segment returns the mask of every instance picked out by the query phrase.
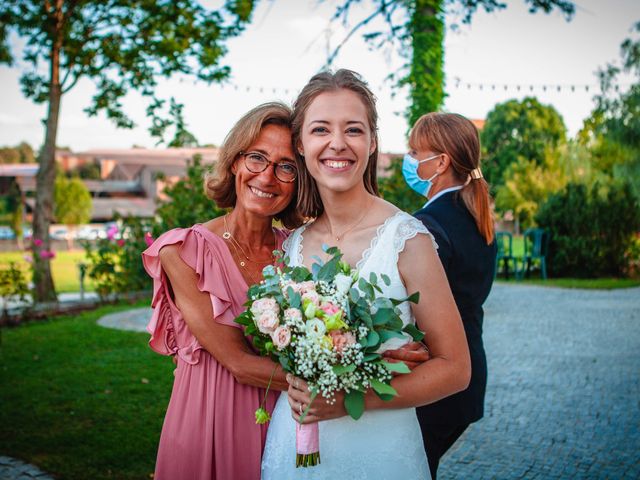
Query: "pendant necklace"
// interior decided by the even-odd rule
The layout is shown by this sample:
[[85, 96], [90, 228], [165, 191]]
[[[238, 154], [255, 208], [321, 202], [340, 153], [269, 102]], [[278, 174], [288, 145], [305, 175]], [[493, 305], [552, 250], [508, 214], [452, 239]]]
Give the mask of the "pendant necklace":
[[329, 232], [330, 236], [335, 237], [336, 242], [340, 242], [343, 239], [345, 235], [351, 231], [363, 221], [369, 211], [370, 206], [373, 201], [373, 196], [368, 204], [363, 213], [354, 224], [351, 225], [348, 229], [344, 231], [340, 234], [336, 234], [334, 235], [329, 223], [328, 216], [325, 217], [326, 225]]

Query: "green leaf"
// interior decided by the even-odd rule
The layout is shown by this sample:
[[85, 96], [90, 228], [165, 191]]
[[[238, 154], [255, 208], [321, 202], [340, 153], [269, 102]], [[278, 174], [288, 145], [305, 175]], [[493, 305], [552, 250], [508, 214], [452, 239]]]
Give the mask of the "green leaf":
[[370, 381], [372, 387], [376, 393], [386, 395], [397, 395], [397, 391], [393, 387], [374, 378], [373, 377]]
[[366, 347], [375, 347], [379, 346], [380, 342], [380, 337], [378, 333], [374, 330], [370, 330], [366, 338], [367, 343]]
[[333, 366], [333, 372], [338, 376], [355, 371], [357, 367], [354, 363], [349, 365], [339, 365]]
[[335, 277], [340, 270], [339, 264], [340, 258], [337, 256], [335, 256], [332, 258], [320, 268], [317, 274], [317, 280], [323, 280], [329, 282]]
[[359, 290], [355, 288], [351, 288], [349, 292], [349, 294], [350, 298], [353, 303], [357, 303], [360, 298], [360, 294]]
[[386, 274], [382, 274], [380, 275], [382, 279], [385, 284], [385, 285], [389, 286], [391, 282], [390, 283], [390, 279]]
[[414, 341], [418, 342], [422, 341], [424, 337], [424, 333], [418, 329], [415, 325], [411, 324], [407, 324], [402, 330], [410, 335], [411, 335]]
[[357, 420], [361, 417], [364, 412], [365, 408], [365, 396], [364, 392], [356, 390], [352, 390], [345, 394], [344, 404], [347, 412], [353, 419]]
[[365, 353], [363, 357], [363, 362], [371, 362], [376, 360], [380, 358], [381, 356], [380, 354], [371, 352], [373, 353]]
[[290, 366], [289, 359], [286, 355], [280, 355], [279, 357], [279, 361], [284, 371], [289, 372], [291, 372]]
[[287, 295], [289, 299], [289, 303], [290, 307], [300, 309], [301, 305], [301, 298], [300, 294], [294, 291], [292, 287], [289, 286], [287, 289]]
[[379, 326], [387, 324], [390, 321], [397, 316], [394, 310], [389, 309], [385, 308], [382, 308], [377, 310], [375, 314], [372, 315], [373, 324]]
[[380, 336], [381, 342], [383, 343], [392, 338], [405, 338], [403, 334], [401, 332], [390, 330], [384, 329], [380, 329], [379, 328], [378, 333]]
[[392, 362], [384, 361], [384, 359], [381, 363], [386, 367], [388, 371], [393, 372], [404, 374], [410, 373], [411, 370], [409, 368], [404, 362]]
[[376, 285], [378, 282], [377, 276], [375, 272], [371, 272], [369, 276], [369, 283], [373, 284], [371, 285]]

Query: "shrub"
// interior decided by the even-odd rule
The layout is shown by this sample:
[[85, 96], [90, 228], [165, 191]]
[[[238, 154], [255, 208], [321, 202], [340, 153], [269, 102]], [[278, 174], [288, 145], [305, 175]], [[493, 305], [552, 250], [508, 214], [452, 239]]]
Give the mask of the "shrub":
[[27, 279], [25, 274], [19, 266], [14, 262], [9, 262], [7, 266], [0, 267], [0, 297], [3, 303], [3, 310], [2, 314], [5, 319], [8, 315], [8, 301], [15, 300], [22, 302], [27, 302], [27, 296], [30, 292]]
[[86, 242], [84, 246], [89, 264], [87, 271], [89, 277], [93, 279], [96, 291], [102, 300], [111, 300], [123, 293], [137, 292], [151, 289], [151, 279], [145, 272], [142, 262], [141, 254], [153, 240], [150, 233], [151, 227], [151, 222], [131, 217], [117, 219], [120, 226], [109, 228], [106, 239], [99, 239], [93, 244]]
[[622, 276], [629, 272], [629, 253], [632, 249], [635, 234], [640, 228], [640, 209], [628, 183], [620, 184], [612, 183], [606, 186], [596, 183], [590, 189], [582, 184], [569, 183], [564, 190], [550, 196], [540, 208], [536, 217], [537, 224], [550, 232], [548, 267], [551, 276], [562, 277], [577, 277]]

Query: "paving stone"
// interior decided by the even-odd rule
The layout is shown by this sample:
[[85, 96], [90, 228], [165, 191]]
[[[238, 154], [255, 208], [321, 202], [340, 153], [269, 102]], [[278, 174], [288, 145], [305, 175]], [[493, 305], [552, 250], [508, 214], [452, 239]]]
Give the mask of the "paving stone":
[[609, 291], [577, 290], [515, 285], [495, 285], [485, 307], [484, 341], [488, 359], [489, 375], [484, 419], [471, 426], [443, 459], [438, 470], [441, 480], [476, 478], [640, 478], [640, 365], [640, 288]]

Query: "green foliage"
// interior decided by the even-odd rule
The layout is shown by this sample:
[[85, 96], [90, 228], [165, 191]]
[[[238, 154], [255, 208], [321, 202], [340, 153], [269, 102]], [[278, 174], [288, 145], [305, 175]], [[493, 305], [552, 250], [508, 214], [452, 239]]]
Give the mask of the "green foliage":
[[566, 128], [560, 114], [551, 106], [543, 105], [535, 97], [526, 97], [522, 101], [512, 100], [496, 105], [492, 111], [488, 114], [485, 125], [480, 134], [484, 152], [483, 165], [483, 173], [488, 182], [495, 188], [505, 183], [507, 169], [521, 159], [533, 162], [538, 165], [543, 165], [547, 151], [552, 151], [566, 141]]
[[151, 240], [149, 232], [151, 228], [150, 222], [135, 218], [119, 218], [120, 228], [114, 228], [109, 231], [108, 238], [96, 240], [94, 244], [85, 241], [84, 245], [88, 264], [87, 274], [92, 279], [95, 290], [103, 300], [111, 300], [117, 298], [119, 294], [150, 290], [152, 285], [150, 277], [146, 274], [142, 262], [141, 254], [147, 247]]
[[[635, 196], [640, 200], [640, 38], [629, 38], [622, 43], [621, 50], [622, 54], [621, 65], [608, 65], [598, 73], [602, 92], [596, 96], [596, 107], [585, 123], [579, 135], [580, 141], [592, 149], [596, 167], [614, 178], [631, 181]], [[619, 94], [617, 84], [618, 80], [623, 73], [632, 77], [634, 82], [627, 91]], [[633, 32], [640, 35], [640, 21], [634, 25]]]
[[197, 223], [201, 223], [224, 214], [225, 210], [218, 208], [213, 200], [206, 196], [204, 187], [205, 177], [211, 170], [211, 166], [203, 164], [201, 156], [197, 155], [188, 164], [186, 177], [180, 180], [173, 185], [165, 189], [164, 193], [167, 198], [159, 203], [156, 213], [157, 221], [154, 225], [154, 236], [171, 229], [181, 227], [185, 228]]
[[427, 113], [439, 110], [443, 103], [445, 95], [444, 90], [444, 73], [443, 68], [445, 23], [444, 18], [444, 0], [416, 0], [408, 27], [411, 36], [412, 50], [412, 59], [407, 76], [401, 80], [400, 85], [410, 84], [410, 99], [408, 115], [409, 125], [414, 125], [418, 118]]
[[[363, 37], [373, 49], [379, 49], [389, 44], [394, 46], [400, 57], [407, 60], [398, 72], [392, 72], [388, 78], [397, 80], [398, 86], [409, 85], [411, 102], [406, 113], [411, 126], [422, 115], [440, 108], [445, 97], [444, 88], [443, 57], [444, 23], [445, 14], [452, 13], [462, 18], [462, 23], [469, 23], [478, 8], [482, 8], [487, 12], [503, 9], [508, 5], [495, 0], [377, 0], [369, 3], [373, 11], [355, 25], [339, 45], [328, 58], [327, 67], [331, 65], [345, 43], [355, 32], [365, 27], [378, 17], [383, 21], [385, 28], [364, 33]], [[540, 11], [548, 13], [557, 8], [569, 20], [575, 12], [573, 2], [566, 0], [525, 0], [529, 7], [530, 14]], [[337, 6], [332, 20], [340, 20], [347, 25], [351, 6], [361, 3], [361, 0], [344, 0]]]
[[[102, 111], [119, 127], [131, 128], [135, 123], [124, 113], [122, 99], [130, 90], [137, 90], [155, 103], [154, 89], [158, 77], [168, 77], [174, 74], [189, 74], [209, 83], [222, 81], [229, 76], [230, 69], [219, 62], [226, 52], [224, 44], [231, 38], [238, 35], [250, 18], [255, 3], [250, 0], [227, 0], [219, 10], [207, 9], [198, 2], [172, 2], [136, 0], [109, 0], [74, 2], [65, 2], [62, 10], [58, 11], [55, 2], [43, 2], [35, 0], [7, 0], [0, 8], [3, 32], [15, 32], [26, 41], [23, 58], [31, 67], [20, 78], [24, 94], [38, 103], [47, 101], [53, 86], [48, 68], [38, 68], [48, 64], [52, 57], [52, 48], [59, 48], [60, 87], [63, 94], [74, 87], [80, 78], [89, 78], [95, 82], [97, 89], [87, 113], [92, 116]], [[12, 60], [6, 35], [0, 35], [0, 60], [10, 64]], [[155, 118], [153, 108], [150, 117]]]
[[548, 230], [551, 234], [547, 262], [550, 275], [558, 277], [575, 277], [594, 278], [600, 276], [621, 276], [627, 272], [629, 260], [628, 253], [632, 247], [636, 233], [640, 228], [640, 209], [634, 200], [628, 183], [603, 186], [597, 183], [590, 188], [581, 184], [570, 183], [563, 191], [550, 196], [546, 203], [542, 205], [536, 217], [539, 226]]
[[7, 315], [8, 302], [18, 300], [22, 302], [25, 302], [30, 291], [28, 285], [26, 276], [22, 269], [14, 262], [9, 262], [7, 266], [3, 265], [0, 268], [0, 298], [2, 298], [3, 306], [3, 315]]
[[80, 178], [70, 178], [60, 175], [56, 178], [54, 194], [54, 201], [55, 203], [54, 214], [58, 222], [68, 225], [76, 225], [88, 222], [91, 218], [92, 206], [92, 202], [90, 193]]
[[66, 175], [68, 178], [78, 177], [82, 179], [93, 180], [101, 180], [101, 174], [100, 167], [98, 164], [90, 162], [79, 166], [67, 172]]
[[[122, 331], [101, 327], [95, 322], [104, 315], [130, 309], [131, 305], [102, 307], [97, 310], [24, 325], [17, 328], [2, 329], [3, 342], [0, 354], [0, 439], [3, 455], [15, 457], [36, 465], [56, 478], [68, 480], [130, 480], [149, 479], [153, 471], [161, 428], [172, 386], [174, 365], [168, 357], [158, 355], [148, 347], [148, 334]], [[149, 306], [148, 299], [134, 306]]]
[[383, 198], [408, 213], [412, 213], [420, 209], [426, 203], [427, 199], [413, 191], [405, 182], [402, 172], [402, 159], [398, 157], [391, 160], [390, 164], [387, 168], [388, 175], [385, 177], [379, 177], [378, 181], [380, 193]]
[[35, 163], [36, 160], [34, 152], [31, 146], [25, 142], [21, 142], [20, 144], [14, 147], [0, 147], [0, 164], [25, 163]]

